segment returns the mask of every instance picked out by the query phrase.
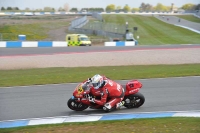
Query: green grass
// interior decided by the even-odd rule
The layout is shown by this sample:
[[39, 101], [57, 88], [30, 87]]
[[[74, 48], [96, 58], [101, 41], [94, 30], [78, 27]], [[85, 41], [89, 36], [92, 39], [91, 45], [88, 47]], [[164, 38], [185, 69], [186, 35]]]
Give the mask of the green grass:
[[47, 68], [35, 69], [13, 70], [0, 70], [0, 87], [7, 86], [20, 86], [29, 85], [48, 84], [67, 83], [76, 82], [80, 82], [92, 76], [97, 73], [105, 75], [110, 78], [114, 80], [132, 79], [145, 78], [158, 78], [186, 76], [200, 76], [200, 64], [186, 64], [182, 65], [159, 65], [125, 66], [118, 66], [96, 67], [88, 67], [66, 68]]
[[112, 121], [103, 121], [79, 123], [72, 123], [56, 124], [46, 125], [34, 126], [22, 127], [6, 129], [0, 129], [0, 133], [59, 133], [72, 133], [70, 132], [77, 133], [108, 133], [106, 132], [113, 133], [164, 133], [170, 133], [174, 132], [179, 133], [199, 133], [200, 131], [200, 118], [185, 118], [179, 117], [175, 118], [162, 118], [142, 119], [118, 120]]
[[192, 15], [177, 15], [175, 16], [189, 21], [190, 21], [198, 23], [200, 23], [200, 18], [198, 18]]
[[[6, 25], [2, 27], [0, 27], [1, 34], [3, 34], [3, 38], [7, 40], [11, 40], [14, 41], [18, 40], [18, 35], [23, 34], [21, 35], [26, 35], [27, 40], [41, 40], [46, 38], [47, 36], [45, 28], [42, 27], [42, 25], [36, 24], [25, 24], [23, 25], [11, 25], [13, 26]], [[41, 31], [42, 32], [37, 32], [37, 31]]]
[[126, 25], [125, 24], [127, 21], [129, 25], [129, 29], [133, 29], [133, 27], [138, 27], [138, 31], [134, 33], [134, 34], [135, 39], [138, 35], [140, 37], [139, 40], [138, 39], [140, 45], [151, 45], [170, 44], [199, 44], [200, 40], [200, 34], [198, 34], [189, 30], [179, 27], [163, 22], [152, 16], [129, 15], [103, 15], [103, 19], [104, 18], [106, 22], [111, 23], [117, 23], [122, 25], [122, 24]]
[[41, 40], [42, 40], [48, 37], [48, 34], [47, 34], [49, 30], [56, 29], [65, 26], [69, 25], [68, 24], [68, 22], [42, 22], [40, 23], [36, 22], [38, 23], [24, 24], [20, 24], [16, 23], [12, 24], [5, 24], [0, 26], [0, 30], [2, 35], [3, 35], [3, 40], [13, 41], [17, 41], [18, 39], [18, 35], [22, 35], [20, 34], [26, 35], [26, 40], [32, 41]]
[[[186, 29], [169, 24], [166, 23], [159, 20], [152, 16], [129, 15], [117, 15], [111, 14], [113, 15], [102, 15], [105, 20], [105, 24], [103, 24], [103, 29], [109, 30], [111, 30], [111, 32], [124, 33], [124, 29], [123, 24], [124, 26], [127, 21], [129, 24], [129, 29], [133, 30], [133, 27], [138, 27], [138, 31], [134, 33], [134, 38], [141, 37], [137, 40], [139, 41], [139, 45], [150, 45], [173, 44], [199, 44], [200, 40], [200, 34], [191, 31]], [[42, 21], [40, 22], [29, 24], [20, 24], [16, 23], [7, 25], [5, 24], [0, 26], [0, 30], [3, 35], [3, 39], [8, 40], [18, 40], [18, 36], [19, 34], [23, 34], [27, 35], [27, 40], [42, 40], [49, 37], [48, 36], [47, 34], [49, 30], [58, 28], [63, 26], [67, 26], [69, 25], [69, 21], [64, 22], [63, 23], [62, 18], [58, 17], [57, 18], [53, 17], [47, 17], [43, 18], [39, 17], [37, 17], [33, 19]], [[98, 29], [102, 29], [100, 25], [97, 24], [100, 22], [94, 22], [94, 20], [91, 20], [92, 23], [90, 23], [84, 27], [93, 26], [94, 26]], [[12, 19], [19, 20], [17, 19], [26, 21], [26, 19], [18, 17], [14, 17], [16, 18], [11, 18], [12, 21]], [[199, 22], [199, 19], [192, 16], [188, 16], [193, 18], [189, 20], [192, 20], [197, 19]], [[111, 25], [107, 24], [107, 23], [111, 23], [114, 25]], [[95, 37], [91, 36], [91, 38], [97, 38], [99, 37]], [[55, 22], [52, 22], [53, 19], [54, 20], [55, 18]], [[44, 23], [43, 20], [47, 20]], [[51, 20], [51, 22], [48, 22], [49, 19], [49, 21]], [[117, 30], [114, 29], [117, 28]]]

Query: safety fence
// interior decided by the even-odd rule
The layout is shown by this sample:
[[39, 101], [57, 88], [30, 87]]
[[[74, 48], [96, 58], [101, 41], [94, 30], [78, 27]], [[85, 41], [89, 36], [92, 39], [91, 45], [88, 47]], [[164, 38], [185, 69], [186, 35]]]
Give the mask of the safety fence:
[[[0, 41], [0, 48], [17, 48], [34, 47], [68, 47], [68, 42], [62, 41]], [[122, 41], [116, 42], [112, 42], [105, 40], [102, 42], [104, 45], [105, 46], [136, 46], [138, 44], [137, 41], [126, 42]]]
[[131, 42], [125, 41], [120, 41], [118, 42], [106, 42], [105, 41], [104, 46], [134, 46], [138, 45], [138, 42], [136, 41], [129, 41]]
[[126, 27], [125, 25], [121, 25], [114, 23], [107, 23], [103, 22], [103, 19], [101, 15], [97, 13], [95, 13], [91, 15], [100, 21], [95, 21], [89, 22], [89, 21], [86, 16], [74, 19], [71, 23], [70, 28], [69, 26], [68, 30], [81, 34], [88, 34], [97, 36], [101, 36], [113, 38], [120, 38], [120, 39], [124, 38]]
[[92, 17], [96, 18], [98, 20], [103, 22], [103, 17], [98, 13], [92, 13]]
[[88, 21], [87, 16], [82, 16], [84, 17], [80, 17], [75, 19], [71, 21], [71, 24], [68, 29], [71, 30], [73, 30], [73, 28], [80, 28], [84, 26], [86, 24], [87, 24]]
[[30, 47], [67, 47], [68, 45], [68, 43], [67, 42], [57, 41], [52, 41], [54, 42], [50, 41], [0, 41], [0, 48], [15, 48]]

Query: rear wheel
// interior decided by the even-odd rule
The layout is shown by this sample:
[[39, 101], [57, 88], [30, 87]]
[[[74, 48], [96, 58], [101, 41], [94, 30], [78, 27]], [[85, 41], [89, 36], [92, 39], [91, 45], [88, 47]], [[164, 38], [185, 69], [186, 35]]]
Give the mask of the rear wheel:
[[68, 107], [72, 110], [78, 111], [82, 111], [88, 108], [89, 106], [80, 102], [78, 102], [74, 99], [70, 98], [67, 103]]
[[125, 104], [123, 105], [127, 108], [138, 108], [143, 105], [145, 101], [145, 97], [143, 95], [143, 93], [142, 95], [139, 91], [138, 93], [130, 95], [124, 98]]

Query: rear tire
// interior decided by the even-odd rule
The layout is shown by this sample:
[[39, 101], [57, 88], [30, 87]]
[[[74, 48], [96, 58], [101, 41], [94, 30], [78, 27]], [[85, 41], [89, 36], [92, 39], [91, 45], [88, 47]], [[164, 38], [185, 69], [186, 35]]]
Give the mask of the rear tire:
[[72, 110], [78, 111], [82, 111], [88, 108], [89, 106], [80, 102], [78, 102], [74, 99], [70, 98], [67, 103], [68, 107]]
[[[139, 91], [138, 93], [130, 95], [124, 98], [125, 104], [123, 105], [127, 108], [138, 108], [143, 105], [145, 101], [145, 97], [143, 95], [143, 93], [142, 95]], [[130, 101], [130, 103], [127, 103], [126, 100], [127, 99], [131, 100]]]

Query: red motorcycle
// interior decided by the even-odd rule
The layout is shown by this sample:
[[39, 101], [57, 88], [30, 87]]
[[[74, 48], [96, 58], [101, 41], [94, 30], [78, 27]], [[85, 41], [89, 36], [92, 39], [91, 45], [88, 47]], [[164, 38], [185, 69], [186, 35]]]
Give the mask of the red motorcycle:
[[[86, 81], [85, 81], [81, 83], [74, 89], [73, 96], [69, 99], [67, 103], [68, 107], [72, 110], [78, 111], [82, 111], [88, 108], [89, 107], [93, 109], [102, 109], [103, 107], [104, 106], [100, 106], [95, 103], [89, 101], [88, 98], [92, 97], [96, 99], [101, 99], [101, 93], [100, 89], [94, 89], [92, 85]], [[126, 85], [122, 85], [125, 91], [125, 95], [123, 101], [125, 102], [123, 106], [127, 108], [137, 108], [143, 105], [145, 101], [144, 95], [139, 92], [139, 91], [142, 87], [142, 83], [141, 83], [137, 80], [132, 80], [128, 82], [127, 81]], [[114, 106], [112, 110], [116, 108]]]

